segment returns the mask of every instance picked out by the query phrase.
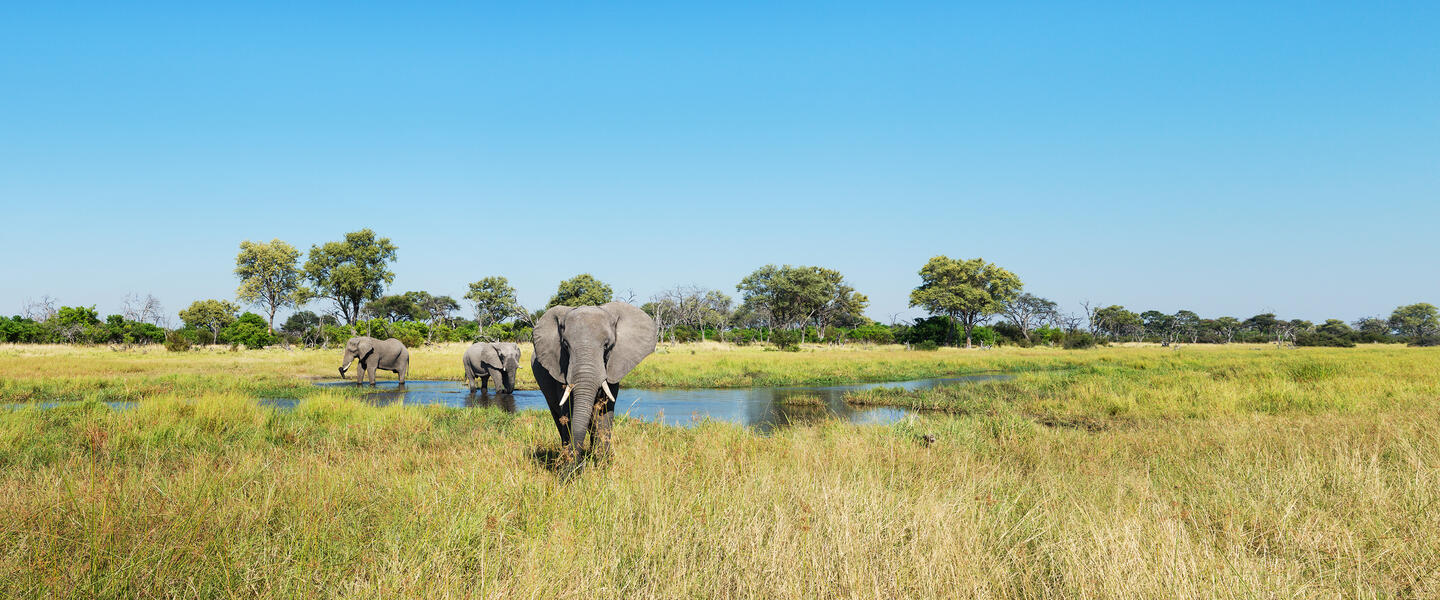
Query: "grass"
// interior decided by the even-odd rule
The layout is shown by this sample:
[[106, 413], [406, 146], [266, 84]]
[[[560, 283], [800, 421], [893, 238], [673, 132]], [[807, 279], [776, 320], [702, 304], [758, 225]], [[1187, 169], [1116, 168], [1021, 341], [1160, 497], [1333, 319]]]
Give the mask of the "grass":
[[1124, 422], [1153, 419], [1196, 419], [1255, 414], [1354, 414], [1434, 407], [1440, 396], [1440, 352], [1423, 349], [1381, 346], [1357, 349], [1188, 348], [1177, 352], [1157, 349], [1120, 349], [1077, 352], [1062, 366], [1048, 370], [1022, 370], [1012, 378], [910, 391], [885, 388], [851, 392], [845, 401], [859, 405], [885, 405], [968, 414], [993, 414], [1009, 410], [1043, 422]]
[[[258, 406], [241, 387], [216, 391], [180, 390], [144, 396], [133, 410], [112, 411], [92, 399], [55, 408], [0, 411], [0, 597], [244, 596], [249, 597], [984, 597], [991, 598], [1440, 597], [1440, 351], [1391, 347], [1286, 351], [1189, 347], [1179, 350], [1145, 348], [922, 353], [960, 371], [1020, 370], [1013, 380], [913, 393], [892, 390], [852, 395], [850, 401], [938, 407], [889, 427], [832, 422], [783, 428], [767, 436], [720, 422], [687, 429], [619, 419], [613, 453], [565, 485], [552, 472], [559, 445], [547, 414], [496, 410], [369, 406], [338, 390], [308, 392], [292, 412]], [[302, 378], [319, 359], [267, 353], [152, 355], [51, 349], [56, 365], [25, 379], [61, 378], [72, 361], [89, 366], [89, 377], [149, 381], [168, 364], [185, 376], [236, 377], [273, 371], [279, 380]], [[715, 376], [751, 361], [782, 357], [762, 376], [803, 377], [807, 355], [822, 374], [854, 361], [849, 351], [785, 353], [681, 347], [652, 357], [657, 374], [686, 363]], [[904, 364], [914, 352], [867, 350], [852, 353]]]

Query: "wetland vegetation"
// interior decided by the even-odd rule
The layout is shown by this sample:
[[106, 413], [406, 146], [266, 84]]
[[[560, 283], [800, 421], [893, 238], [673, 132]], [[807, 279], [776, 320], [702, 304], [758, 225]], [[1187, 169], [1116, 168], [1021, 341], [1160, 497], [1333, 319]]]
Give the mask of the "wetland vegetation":
[[[0, 596], [545, 596], [553, 573], [580, 559], [589, 565], [578, 589], [586, 596], [814, 597], [981, 596], [995, 597], [1354, 596], [1428, 597], [1440, 592], [1440, 521], [1434, 517], [1440, 494], [1440, 351], [1392, 345], [1329, 349], [1232, 346], [907, 351], [897, 347], [776, 352], [716, 345], [666, 347], [631, 376], [697, 386], [883, 379], [1005, 371], [1016, 377], [913, 392], [888, 389], [851, 393], [847, 402], [932, 408], [889, 426], [859, 426], [837, 421], [791, 426], [765, 434], [715, 421], [686, 429], [619, 418], [613, 454], [565, 485], [554, 476], [560, 445], [544, 412], [370, 405], [355, 400], [356, 389], [313, 386], [311, 377], [334, 372], [336, 351], [140, 352], [58, 346], [0, 348], [5, 403], [71, 399], [58, 407], [0, 409], [0, 514]], [[425, 347], [413, 354], [417, 378], [459, 379], [458, 351]], [[260, 392], [298, 397], [294, 410], [277, 410], [252, 400]], [[110, 410], [100, 400], [137, 399], [133, 409]]]

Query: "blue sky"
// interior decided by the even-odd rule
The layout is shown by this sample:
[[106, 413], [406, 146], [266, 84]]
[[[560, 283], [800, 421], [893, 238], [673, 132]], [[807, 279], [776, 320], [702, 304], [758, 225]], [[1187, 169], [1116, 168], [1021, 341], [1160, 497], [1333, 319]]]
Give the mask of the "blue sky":
[[466, 282], [496, 274], [508, 276], [527, 305], [542, 305], [562, 278], [587, 271], [642, 298], [674, 284], [697, 284], [732, 292], [740, 277], [766, 263], [816, 264], [840, 270], [871, 300], [871, 317], [916, 316], [905, 304], [929, 256], [984, 257], [1018, 273], [1029, 290], [1077, 311], [1080, 299], [1212, 316], [1269, 312], [1310, 319], [1386, 314], [1398, 304], [1440, 300], [1435, 228], [1440, 207], [1440, 6], [1435, 3], [1019, 3], [831, 4], [728, 3], [721, 8], [654, 4], [391, 4], [254, 3], [216, 8], [187, 3], [11, 3], [0, 9], [0, 198], [6, 223], [0, 241], [0, 312], [10, 314], [41, 294], [114, 312], [127, 292], [155, 293], [172, 313], [198, 298], [234, 296], [233, 260], [240, 240], [282, 238], [303, 249], [369, 226], [400, 246], [393, 289], [462, 295]]

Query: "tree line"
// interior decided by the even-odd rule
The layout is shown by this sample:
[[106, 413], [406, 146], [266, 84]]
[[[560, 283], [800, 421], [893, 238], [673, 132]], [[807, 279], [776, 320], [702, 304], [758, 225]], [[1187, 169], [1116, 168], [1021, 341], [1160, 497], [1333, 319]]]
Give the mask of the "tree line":
[[[1352, 346], [1359, 342], [1440, 345], [1440, 318], [1434, 305], [1421, 303], [1398, 307], [1388, 318], [1366, 317], [1350, 323], [1334, 318], [1318, 324], [1267, 313], [1241, 319], [1228, 316], [1205, 318], [1189, 310], [1134, 312], [1122, 306], [1082, 303], [1078, 313], [1064, 313], [1056, 302], [1028, 293], [1018, 275], [982, 259], [932, 258], [918, 270], [920, 283], [910, 293], [910, 306], [925, 309], [929, 317], [879, 323], [863, 315], [870, 301], [835, 270], [818, 266], [762, 265], [735, 285], [738, 302], [724, 291], [680, 284], [641, 300], [585, 273], [560, 282], [544, 308], [526, 309], [504, 275], [491, 275], [470, 283], [461, 299], [416, 290], [389, 294], [398, 247], [368, 228], [313, 247], [305, 254], [282, 240], [240, 243], [234, 271], [239, 282], [234, 299], [198, 299], [178, 313], [182, 326], [172, 329], [155, 297], [126, 296], [122, 313], [101, 319], [93, 307], [56, 306], [53, 298], [27, 304], [25, 314], [0, 319], [0, 342], [163, 344], [178, 351], [196, 344], [225, 344], [255, 348], [278, 344], [329, 346], [356, 334], [399, 338], [408, 345], [461, 341], [528, 341], [533, 321], [552, 305], [598, 305], [618, 299], [638, 305], [656, 320], [662, 340], [767, 343], [790, 349], [802, 343], [900, 343], [923, 349], [952, 345], [1047, 345], [1082, 348], [1108, 342], [1203, 343], [1264, 342], [1305, 346]], [[276, 315], [287, 308], [295, 311], [276, 328]], [[463, 315], [461, 300], [469, 302], [472, 312]], [[260, 311], [242, 313], [242, 304]]]

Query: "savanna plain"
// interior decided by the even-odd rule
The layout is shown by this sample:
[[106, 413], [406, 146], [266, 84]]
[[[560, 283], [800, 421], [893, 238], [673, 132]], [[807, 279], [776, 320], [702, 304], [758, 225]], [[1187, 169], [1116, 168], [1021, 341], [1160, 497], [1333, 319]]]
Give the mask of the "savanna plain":
[[[438, 597], [995, 598], [1440, 597], [1440, 350], [1386, 345], [1340, 349], [1215, 346], [908, 351], [900, 347], [808, 348], [796, 353], [698, 343], [660, 348], [625, 380], [629, 387], [722, 387], [881, 381], [998, 372], [1015, 377], [920, 391], [881, 389], [852, 393], [847, 403], [909, 407], [915, 413], [893, 425], [800, 424], [763, 435], [733, 424], [708, 422], [687, 429], [620, 418], [611, 455], [594, 459], [582, 475], [562, 484], [554, 473], [560, 446], [548, 413], [367, 404], [360, 389], [313, 386], [336, 373], [339, 351], [283, 350], [169, 352], [57, 346], [0, 347], [0, 597]], [[410, 379], [459, 379], [461, 345], [413, 348]], [[297, 398], [295, 409], [269, 408], [258, 397]], [[518, 384], [534, 389], [527, 367]]]

